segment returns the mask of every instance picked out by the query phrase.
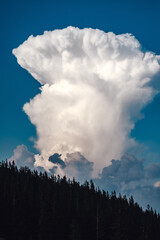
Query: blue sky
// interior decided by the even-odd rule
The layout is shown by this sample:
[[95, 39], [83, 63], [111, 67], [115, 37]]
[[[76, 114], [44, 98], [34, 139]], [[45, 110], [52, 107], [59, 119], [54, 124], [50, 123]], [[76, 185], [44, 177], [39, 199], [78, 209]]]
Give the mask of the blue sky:
[[[0, 58], [1, 70], [1, 88], [0, 101], [1, 105], [0, 144], [0, 158], [3, 159], [10, 157], [14, 148], [21, 143], [28, 145], [31, 149], [33, 144], [29, 140], [29, 136], [35, 136], [35, 128], [30, 123], [22, 110], [22, 105], [35, 95], [38, 91], [39, 84], [23, 69], [17, 63], [15, 58], [12, 54], [12, 49], [19, 46], [23, 42], [32, 34], [35, 36], [43, 33], [44, 30], [51, 30], [66, 27], [70, 25], [82, 28], [87, 27], [98, 28], [107, 32], [112, 31], [117, 34], [126, 33], [132, 33], [140, 42], [145, 48], [160, 55], [160, 46], [159, 48], [160, 38], [159, 26], [160, 20], [159, 10], [160, 5], [159, 1], [52, 1], [48, 0], [44, 1], [19, 1], [1, 1], [0, 26], [1, 24], [1, 54]], [[159, 125], [160, 115], [160, 96], [156, 96], [153, 102], [144, 109], [145, 118], [137, 123], [135, 128], [131, 134], [141, 143], [145, 144], [150, 148], [150, 152], [154, 152], [160, 158], [160, 129]]]
[[[125, 0], [97, 1], [64, 1], [44, 0], [12, 1], [2, 0], [0, 4], [1, 53], [0, 58], [0, 72], [1, 76], [0, 101], [1, 107], [0, 130], [0, 159], [5, 160], [13, 155], [13, 151], [17, 145], [25, 144], [31, 152], [36, 152], [30, 139], [31, 136], [36, 137], [36, 132], [35, 128], [29, 121], [27, 116], [22, 110], [23, 105], [36, 95], [39, 91], [40, 84], [34, 80], [29, 73], [18, 65], [16, 59], [12, 54], [12, 49], [17, 47], [27, 39], [31, 35], [35, 36], [41, 34], [46, 30], [51, 30], [64, 28], [70, 25], [81, 28], [88, 27], [101, 29], [106, 32], [112, 31], [116, 34], [127, 33], [132, 33], [140, 42], [143, 48], [154, 52], [160, 56], [160, 30], [159, 32], [160, 16], [159, 12], [160, 6], [160, 2], [155, 0], [149, 1], [129, 1]], [[154, 161], [160, 163], [160, 128], [159, 124], [160, 120], [160, 95], [157, 95], [152, 103], [151, 103], [143, 110], [144, 118], [136, 123], [135, 129], [131, 132], [131, 136], [135, 138], [140, 143], [142, 147], [147, 148], [144, 154], [148, 162]]]

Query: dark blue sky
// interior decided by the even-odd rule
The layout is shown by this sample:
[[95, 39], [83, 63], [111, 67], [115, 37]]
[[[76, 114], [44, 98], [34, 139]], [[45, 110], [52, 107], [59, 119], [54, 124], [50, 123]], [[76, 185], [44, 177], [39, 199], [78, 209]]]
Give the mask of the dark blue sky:
[[[39, 84], [23, 69], [17, 64], [16, 59], [12, 54], [12, 49], [17, 47], [27, 39], [30, 35], [34, 35], [42, 34], [44, 30], [52, 30], [66, 27], [70, 25], [82, 28], [87, 27], [98, 28], [106, 32], [111, 31], [117, 34], [126, 33], [131, 33], [139, 40], [143, 47], [160, 55], [160, 33], [159, 29], [160, 19], [160, 2], [155, 0], [149, 1], [120, 1], [122, 0], [110, 1], [88, 1], [84, 0], [78, 1], [31, 0], [25, 1], [13, 1], [1, 0], [0, 7], [1, 50], [0, 61], [1, 86], [0, 91], [1, 116], [0, 121], [0, 159], [4, 159], [11, 156], [14, 148], [18, 145], [23, 144], [27, 145], [32, 152], [33, 150], [33, 143], [29, 140], [30, 136], [36, 136], [35, 127], [29, 121], [22, 109], [23, 105], [38, 93]], [[148, 152], [155, 156], [155, 161], [160, 161], [160, 128], [159, 124], [160, 120], [160, 96], [157, 96], [151, 104], [144, 109], [145, 118], [137, 123], [135, 128], [130, 135], [136, 138], [138, 142], [149, 147]]]

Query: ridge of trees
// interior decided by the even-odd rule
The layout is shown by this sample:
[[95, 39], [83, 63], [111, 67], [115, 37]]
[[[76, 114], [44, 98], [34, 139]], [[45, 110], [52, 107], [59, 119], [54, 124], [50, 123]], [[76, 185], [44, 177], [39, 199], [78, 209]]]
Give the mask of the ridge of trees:
[[44, 173], [33, 171], [26, 167], [18, 169], [14, 162], [0, 162], [0, 239], [7, 240], [58, 240], [121, 240], [160, 240], [160, 215], [155, 212], [149, 205], [145, 211], [135, 202], [132, 196], [128, 199], [124, 196], [118, 195], [114, 191], [110, 194], [95, 187], [93, 181], [87, 181], [83, 184], [76, 182], [75, 179], [71, 180], [65, 177], [55, 176], [48, 176], [46, 172]]

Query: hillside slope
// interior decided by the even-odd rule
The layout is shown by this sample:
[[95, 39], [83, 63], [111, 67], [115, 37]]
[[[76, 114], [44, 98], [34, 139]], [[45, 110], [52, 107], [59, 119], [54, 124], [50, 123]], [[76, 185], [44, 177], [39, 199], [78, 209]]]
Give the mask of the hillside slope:
[[1, 162], [0, 165], [0, 238], [7, 240], [95, 240], [160, 240], [160, 216], [149, 207], [145, 212], [134, 201], [132, 196], [128, 201], [125, 196], [121, 197], [120, 194], [117, 198], [115, 191], [110, 195], [103, 191], [96, 189], [92, 181], [90, 183], [85, 182], [82, 186], [73, 179], [72, 181], [67, 179], [54, 176], [50, 177], [45, 173], [43, 174], [36, 171], [32, 172], [26, 167], [18, 170], [14, 163]]

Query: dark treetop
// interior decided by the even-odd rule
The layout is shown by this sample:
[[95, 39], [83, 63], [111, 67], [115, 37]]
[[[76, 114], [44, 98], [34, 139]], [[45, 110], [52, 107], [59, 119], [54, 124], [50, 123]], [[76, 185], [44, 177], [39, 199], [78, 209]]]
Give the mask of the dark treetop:
[[92, 181], [86, 182], [82, 185], [74, 180], [67, 180], [66, 177], [61, 178], [54, 176], [49, 177], [46, 173], [39, 173], [36, 171], [32, 171], [26, 167], [22, 168], [18, 170], [14, 163], [1, 162], [0, 165], [0, 239], [11, 240], [99, 240], [160, 240], [160, 216], [149, 207], [146, 211], [142, 210], [136, 202], [135, 204], [132, 196], [129, 200], [124, 196], [119, 195], [117, 198], [115, 191], [110, 194], [96, 189]]

